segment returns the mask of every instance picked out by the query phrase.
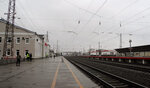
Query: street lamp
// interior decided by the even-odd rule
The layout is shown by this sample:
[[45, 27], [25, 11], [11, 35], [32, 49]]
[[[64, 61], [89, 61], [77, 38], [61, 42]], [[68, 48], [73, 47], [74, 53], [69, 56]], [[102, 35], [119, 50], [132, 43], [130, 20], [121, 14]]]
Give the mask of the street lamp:
[[[100, 47], [101, 49], [100, 44], [100, 33], [96, 32], [92, 32], [95, 34], [99, 36], [98, 49], [98, 54], [100, 57], [101, 53]], [[102, 33], [103, 33], [103, 32], [102, 31]]]
[[131, 44], [132, 40], [131, 39], [129, 40], [130, 46], [130, 56], [132, 56], [131, 53], [132, 47], [131, 49]]

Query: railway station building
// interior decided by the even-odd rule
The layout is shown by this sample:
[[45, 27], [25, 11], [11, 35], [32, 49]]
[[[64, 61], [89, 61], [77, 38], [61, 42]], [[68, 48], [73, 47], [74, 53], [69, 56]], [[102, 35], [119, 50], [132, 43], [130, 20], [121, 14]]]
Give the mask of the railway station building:
[[[14, 41], [13, 56], [15, 58], [18, 52], [20, 54], [22, 58], [26, 58], [25, 57], [27, 53], [31, 53], [33, 58], [40, 58], [44, 57], [49, 56], [50, 52], [50, 47], [48, 39], [48, 34], [43, 35], [37, 34], [37, 33], [27, 29], [23, 28], [19, 26], [15, 25], [14, 30]], [[5, 32], [6, 20], [2, 19], [0, 19], [0, 59], [3, 55], [3, 51], [4, 43]], [[10, 49], [8, 48], [6, 53], [7, 57], [9, 57], [11, 53]], [[9, 42], [9, 39], [9, 37], [7, 41], [9, 45], [10, 40]]]

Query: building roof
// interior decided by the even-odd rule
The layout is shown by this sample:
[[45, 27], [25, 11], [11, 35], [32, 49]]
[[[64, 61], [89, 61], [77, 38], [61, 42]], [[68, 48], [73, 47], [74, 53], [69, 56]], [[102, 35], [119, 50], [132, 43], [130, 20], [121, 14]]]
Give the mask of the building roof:
[[[36, 35], [36, 32], [34, 32], [25, 28], [15, 25], [16, 28], [23, 30], [30, 33], [35, 33]], [[6, 24], [7, 21], [5, 19], [1, 18], [0, 21], [1, 22]]]
[[[150, 51], [150, 45], [145, 45], [141, 46], [137, 46], [131, 47], [131, 51], [133, 52], [137, 52]], [[122, 53], [126, 52], [130, 52], [130, 47], [126, 47], [128, 48], [123, 48], [115, 49], [117, 52]]]

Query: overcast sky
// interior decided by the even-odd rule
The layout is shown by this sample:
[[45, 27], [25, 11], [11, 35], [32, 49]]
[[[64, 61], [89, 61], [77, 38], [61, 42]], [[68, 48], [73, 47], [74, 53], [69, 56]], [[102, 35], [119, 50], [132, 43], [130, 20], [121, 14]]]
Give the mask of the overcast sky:
[[[40, 34], [44, 34], [47, 30], [49, 33], [49, 37], [50, 43], [52, 47], [56, 48], [57, 42], [58, 39], [59, 49], [65, 51], [80, 51], [84, 49], [86, 50], [89, 49], [89, 45], [92, 48], [98, 49], [98, 43], [100, 40], [101, 48], [106, 49], [114, 49], [119, 48], [120, 39], [119, 38], [119, 34], [122, 33], [123, 47], [129, 47], [129, 40], [132, 39], [132, 46], [146, 45], [150, 44], [150, 39], [149, 41], [150, 33], [150, 0], [16, 0], [16, 13], [17, 11], [16, 17], [22, 18], [20, 19], [16, 19], [16, 25], [23, 27], [36, 32]], [[8, 6], [8, 1], [10, 0], [0, 0], [0, 17], [5, 18], [7, 17], [3, 14], [7, 12]], [[128, 35], [131, 34], [133, 35]]]

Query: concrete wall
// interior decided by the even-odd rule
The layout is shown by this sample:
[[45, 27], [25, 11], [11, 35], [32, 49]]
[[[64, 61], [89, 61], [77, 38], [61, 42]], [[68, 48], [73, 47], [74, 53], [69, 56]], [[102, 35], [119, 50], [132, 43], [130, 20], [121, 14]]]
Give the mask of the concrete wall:
[[5, 28], [5, 25], [4, 24], [0, 22], [0, 37], [2, 38], [2, 42], [0, 42], [0, 59], [2, 57], [3, 51], [3, 45], [4, 35], [1, 33], [4, 32]]
[[[44, 50], [43, 54], [44, 56], [45, 57], [50, 55], [50, 47], [49, 42], [47, 36], [48, 35], [44, 35], [44, 42], [43, 46]], [[45, 45], [46, 42], [47, 45]]]
[[42, 39], [40, 39], [40, 38], [36, 36], [35, 39], [35, 57], [33, 58], [38, 58], [42, 57]]

